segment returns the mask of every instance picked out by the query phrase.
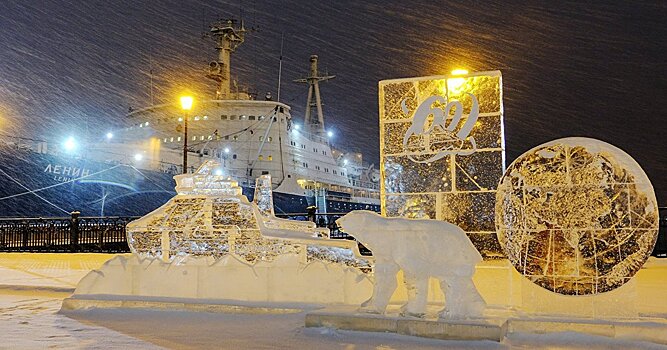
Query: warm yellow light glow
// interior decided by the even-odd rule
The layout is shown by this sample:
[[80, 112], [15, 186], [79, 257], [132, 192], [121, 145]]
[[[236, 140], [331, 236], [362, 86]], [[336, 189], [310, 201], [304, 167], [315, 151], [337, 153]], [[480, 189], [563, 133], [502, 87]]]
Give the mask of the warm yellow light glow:
[[463, 78], [451, 78], [447, 79], [447, 86], [450, 93], [454, 93], [457, 94], [460, 92], [459, 90], [463, 85], [465, 83], [465, 79]]
[[193, 102], [193, 97], [191, 96], [181, 96], [180, 99], [181, 106], [183, 110], [189, 110], [192, 108]]
[[452, 76], [453, 75], [465, 75], [469, 73], [468, 70], [464, 69], [455, 69], [451, 71]]

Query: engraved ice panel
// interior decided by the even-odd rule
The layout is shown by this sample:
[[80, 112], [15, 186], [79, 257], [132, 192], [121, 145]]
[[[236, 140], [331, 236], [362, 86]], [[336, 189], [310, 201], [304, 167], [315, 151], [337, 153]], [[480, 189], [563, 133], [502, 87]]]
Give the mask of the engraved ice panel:
[[553, 292], [569, 295], [597, 294], [615, 289], [628, 282], [649, 257], [657, 238], [658, 228], [658, 212], [656, 198], [649, 180], [638, 164], [622, 150], [598, 140], [583, 138], [566, 138], [540, 145], [525, 153], [510, 165], [498, 186], [495, 222], [499, 240], [511, 262], [518, 271], [534, 283]]
[[381, 169], [382, 173], [381, 200], [383, 216], [421, 217], [449, 221], [463, 227], [475, 246], [485, 258], [505, 256], [497, 240], [493, 221], [496, 186], [503, 173], [505, 156], [503, 126], [502, 79], [499, 70], [461, 75], [448, 75], [403, 79], [387, 80], [379, 82]]

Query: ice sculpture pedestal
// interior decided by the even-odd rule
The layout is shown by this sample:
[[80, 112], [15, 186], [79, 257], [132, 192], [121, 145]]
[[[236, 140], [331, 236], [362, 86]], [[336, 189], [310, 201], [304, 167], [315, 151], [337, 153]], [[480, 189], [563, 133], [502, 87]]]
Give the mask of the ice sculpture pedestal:
[[624, 285], [612, 291], [595, 295], [579, 296], [574, 297], [550, 292], [536, 285], [525, 278], [521, 278], [521, 312], [533, 315], [553, 315], [577, 318], [593, 319], [600, 318], [604, 319], [635, 318], [639, 316], [637, 305], [638, 295], [636, 281], [632, 280]]
[[373, 332], [386, 332], [428, 338], [447, 340], [486, 340], [500, 342], [505, 335], [504, 327], [505, 319], [450, 320], [433, 320], [413, 318], [397, 317], [356, 312], [355, 308], [336, 308], [313, 311], [307, 314], [305, 321], [306, 327], [325, 327], [346, 330]]
[[[186, 264], [165, 263], [157, 259], [140, 259], [135, 256], [130, 257], [118, 256], [108, 261], [98, 270], [94, 270], [80, 281], [72, 297], [78, 301], [67, 302], [70, 307], [80, 309], [95, 307], [100, 299], [117, 301], [119, 309], [128, 305], [122, 301], [133, 300], [155, 301], [157, 297], [162, 301], [175, 302], [184, 299], [213, 301], [214, 304], [228, 302], [235, 306], [238, 302], [282, 308], [286, 305], [305, 304], [349, 304], [358, 305], [370, 297], [372, 287], [367, 277], [357, 269], [336, 265], [328, 266], [321, 262], [313, 262], [307, 265], [300, 263], [298, 255], [287, 254], [280, 257], [272, 262], [260, 262], [252, 266], [241, 262], [231, 256], [215, 261], [211, 258], [189, 258]], [[90, 300], [89, 306], [81, 300]]]

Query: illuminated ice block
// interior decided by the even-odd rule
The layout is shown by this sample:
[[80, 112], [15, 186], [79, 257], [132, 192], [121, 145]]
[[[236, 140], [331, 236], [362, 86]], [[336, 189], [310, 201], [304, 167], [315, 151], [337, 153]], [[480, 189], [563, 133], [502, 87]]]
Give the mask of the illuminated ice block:
[[368, 274], [371, 269], [370, 263], [359, 252], [356, 242], [328, 239], [328, 229], [317, 228], [315, 223], [276, 218], [273, 211], [271, 180], [270, 175], [262, 175], [257, 179], [254, 202], [249, 202], [236, 181], [215, 173], [221, 165], [209, 159], [194, 174], [175, 175], [177, 196], [147, 215], [128, 224], [127, 229], [128, 244], [132, 252], [142, 259], [161, 259], [166, 262], [179, 262], [191, 257], [211, 257], [217, 261], [227, 256], [231, 256], [248, 265], [254, 265], [260, 262], [272, 263], [282, 256], [291, 255], [299, 256], [303, 265], [315, 261], [358, 268]]
[[382, 182], [381, 187], [381, 202], [383, 215], [390, 217], [398, 216], [444, 220], [456, 224], [464, 229], [484, 258], [501, 257], [505, 256], [496, 238], [494, 223], [494, 209], [496, 186], [504, 171], [505, 153], [503, 125], [502, 79], [499, 70], [458, 75], [449, 75], [402, 79], [384, 80], [379, 83], [380, 123], [380, 147]]
[[516, 270], [537, 285], [554, 292], [569, 295], [596, 294], [613, 290], [628, 282], [644, 264], [652, 252], [658, 233], [658, 210], [656, 198], [650, 182], [643, 170], [628, 154], [609, 144], [589, 138], [566, 138], [553, 141], [533, 148], [515, 160], [508, 168], [498, 187], [496, 207], [496, 223], [499, 240]]

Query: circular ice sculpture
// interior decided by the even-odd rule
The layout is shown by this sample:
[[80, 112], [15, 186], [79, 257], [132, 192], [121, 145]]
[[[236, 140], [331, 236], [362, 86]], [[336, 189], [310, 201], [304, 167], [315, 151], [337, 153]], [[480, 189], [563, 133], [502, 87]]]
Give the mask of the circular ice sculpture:
[[652, 185], [641, 167], [625, 152], [607, 143], [587, 138], [564, 138], [535, 147], [522, 155], [511, 164], [500, 181], [496, 197], [495, 220], [498, 238], [509, 260], [518, 272], [545, 289], [565, 295], [588, 295], [610, 291], [628, 282], [647, 260], [656, 242], [659, 222], [657, 203]]

